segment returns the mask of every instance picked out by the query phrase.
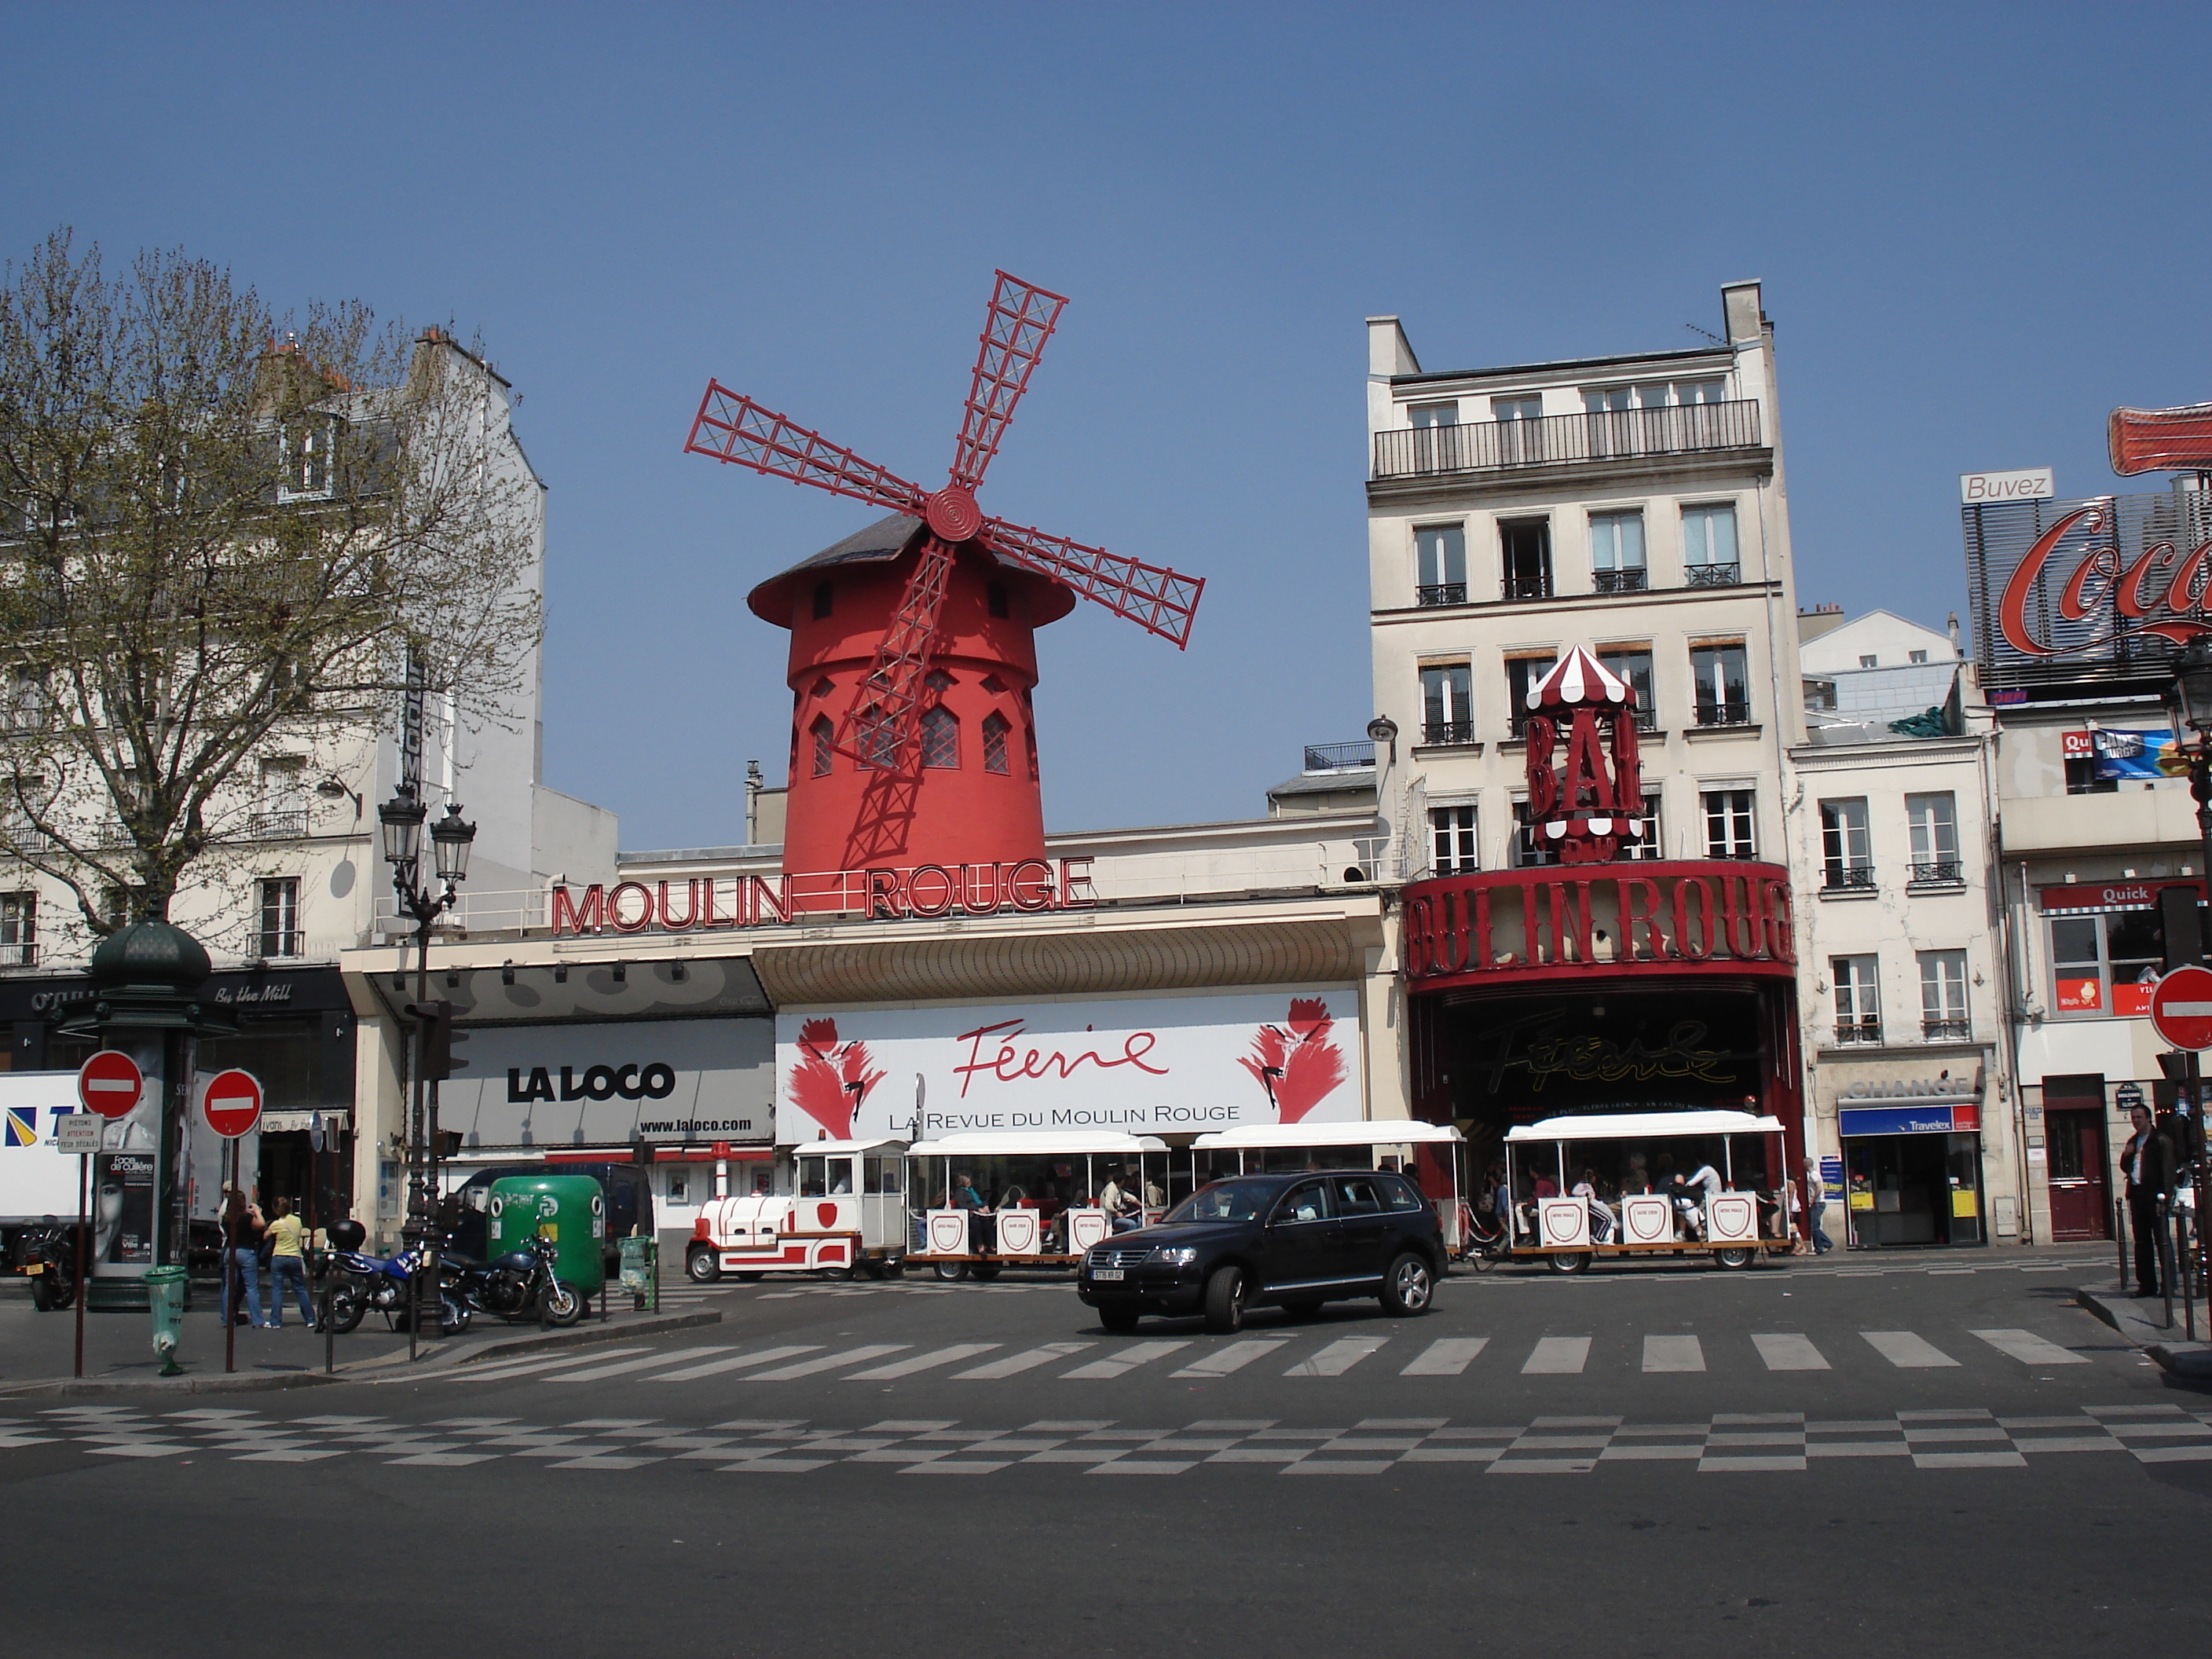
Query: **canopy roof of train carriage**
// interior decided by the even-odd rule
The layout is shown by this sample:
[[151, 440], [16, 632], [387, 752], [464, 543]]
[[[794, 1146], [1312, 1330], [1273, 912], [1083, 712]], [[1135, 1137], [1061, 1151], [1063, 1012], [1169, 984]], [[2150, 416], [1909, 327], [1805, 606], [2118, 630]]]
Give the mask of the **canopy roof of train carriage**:
[[1512, 1128], [1504, 1138], [1509, 1142], [1552, 1142], [1571, 1140], [1666, 1138], [1783, 1133], [1779, 1119], [1739, 1111], [1709, 1109], [1633, 1114], [1597, 1114], [1556, 1117]]

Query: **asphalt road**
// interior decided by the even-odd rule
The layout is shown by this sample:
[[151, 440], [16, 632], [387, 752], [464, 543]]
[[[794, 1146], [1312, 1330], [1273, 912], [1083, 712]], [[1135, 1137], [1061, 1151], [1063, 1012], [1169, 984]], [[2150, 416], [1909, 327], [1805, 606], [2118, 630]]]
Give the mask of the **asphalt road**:
[[1303, 1324], [1258, 1312], [1239, 1338], [1209, 1338], [1190, 1322], [1107, 1336], [1065, 1285], [768, 1283], [729, 1292], [722, 1326], [421, 1379], [150, 1402], [131, 1395], [0, 1401], [0, 1475], [15, 1545], [3, 1647], [11, 1655], [215, 1654], [272, 1639], [313, 1655], [1266, 1655], [1372, 1650], [1646, 1654], [2100, 1654], [2199, 1643], [2212, 1598], [2200, 1566], [2212, 1500], [2212, 1397], [2178, 1385], [2069, 1301], [2074, 1285], [2110, 1277], [2103, 1255], [1976, 1254], [1807, 1263], [1734, 1274], [1642, 1268], [1568, 1279], [1509, 1272], [1450, 1279], [1429, 1317], [1401, 1322], [1353, 1304]]

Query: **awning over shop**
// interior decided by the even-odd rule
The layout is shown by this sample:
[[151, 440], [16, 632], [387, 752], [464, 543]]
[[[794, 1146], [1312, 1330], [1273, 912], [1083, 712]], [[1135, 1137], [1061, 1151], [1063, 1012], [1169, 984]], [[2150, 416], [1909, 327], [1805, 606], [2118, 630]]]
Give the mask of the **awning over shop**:
[[2199, 880], [2157, 880], [2052, 885], [2037, 888], [2039, 908], [2045, 916], [2083, 915], [2156, 909], [2161, 891], [2171, 887], [2185, 888], [2203, 901], [2204, 884]]
[[1413, 1120], [1386, 1120], [1364, 1121], [1251, 1125], [1201, 1134], [1192, 1145], [1193, 1151], [1257, 1150], [1313, 1146], [1384, 1146], [1460, 1142], [1465, 1138], [1456, 1127]]
[[1700, 1136], [1783, 1133], [1783, 1125], [1778, 1118], [1728, 1110], [1692, 1110], [1674, 1112], [1590, 1115], [1553, 1118], [1510, 1129], [1504, 1139], [1509, 1142], [1549, 1142], [1570, 1140]]
[[[908, 1150], [909, 1157], [976, 1158], [1002, 1156], [1133, 1155], [1166, 1152], [1166, 1143], [1158, 1138], [1114, 1132], [1071, 1132], [1019, 1133], [971, 1132], [915, 1143]], [[794, 1151], [813, 1150], [802, 1146]]]

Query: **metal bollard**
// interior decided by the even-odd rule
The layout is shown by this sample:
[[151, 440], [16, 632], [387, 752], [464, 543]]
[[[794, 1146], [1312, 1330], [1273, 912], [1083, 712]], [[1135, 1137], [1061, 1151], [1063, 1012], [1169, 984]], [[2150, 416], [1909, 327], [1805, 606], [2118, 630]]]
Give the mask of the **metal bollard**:
[[2196, 1341], [2194, 1309], [2194, 1270], [2188, 1235], [2189, 1214], [2177, 1204], [2174, 1207], [2172, 1237], [2170, 1246], [2180, 1279], [2184, 1302], [2185, 1322], [2187, 1340]]

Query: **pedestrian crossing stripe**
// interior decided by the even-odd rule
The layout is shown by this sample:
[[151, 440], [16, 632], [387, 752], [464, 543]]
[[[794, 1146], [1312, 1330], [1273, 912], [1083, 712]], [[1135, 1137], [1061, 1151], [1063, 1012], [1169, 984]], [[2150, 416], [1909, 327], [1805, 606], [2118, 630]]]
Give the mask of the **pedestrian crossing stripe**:
[[17, 1109], [4, 1109], [4, 1144], [9, 1146], [30, 1146], [38, 1145], [35, 1125], [36, 1109], [33, 1108]]

